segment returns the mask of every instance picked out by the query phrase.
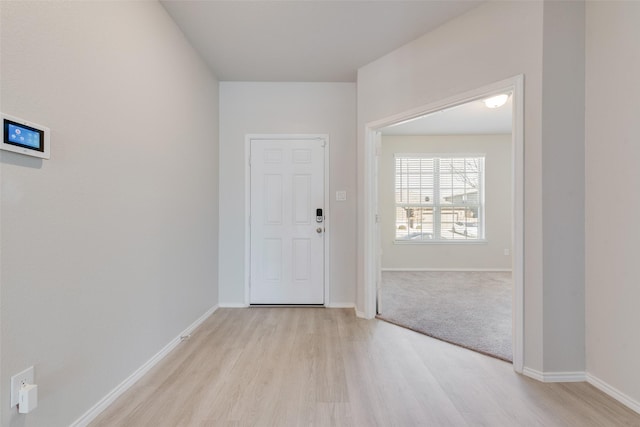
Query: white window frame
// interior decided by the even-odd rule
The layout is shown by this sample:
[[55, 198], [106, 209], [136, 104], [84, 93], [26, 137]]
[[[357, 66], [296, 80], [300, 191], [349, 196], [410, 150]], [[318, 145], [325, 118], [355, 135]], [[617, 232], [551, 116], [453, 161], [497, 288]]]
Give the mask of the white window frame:
[[[486, 210], [485, 201], [485, 173], [486, 153], [394, 153], [394, 237], [394, 244], [416, 244], [420, 245], [443, 244], [487, 244], [485, 225]], [[461, 204], [444, 205], [440, 203], [440, 160], [475, 158], [481, 159], [477, 204]], [[434, 159], [433, 201], [428, 204], [421, 204], [399, 203], [397, 199], [398, 178], [397, 167], [397, 161], [400, 158]], [[433, 209], [433, 239], [405, 239], [397, 238], [397, 211], [398, 207], [412, 207], [420, 209], [429, 208]], [[477, 238], [449, 239], [442, 237], [441, 220], [441, 208], [457, 208], [477, 207], [478, 214], [477, 227]]]

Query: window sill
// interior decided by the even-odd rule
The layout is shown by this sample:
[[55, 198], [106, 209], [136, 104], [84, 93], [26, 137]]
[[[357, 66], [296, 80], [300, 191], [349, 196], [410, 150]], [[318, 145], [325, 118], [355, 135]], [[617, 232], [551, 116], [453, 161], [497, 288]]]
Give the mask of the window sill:
[[393, 243], [400, 245], [461, 245], [480, 245], [489, 243], [487, 239], [480, 239], [476, 240], [394, 240]]

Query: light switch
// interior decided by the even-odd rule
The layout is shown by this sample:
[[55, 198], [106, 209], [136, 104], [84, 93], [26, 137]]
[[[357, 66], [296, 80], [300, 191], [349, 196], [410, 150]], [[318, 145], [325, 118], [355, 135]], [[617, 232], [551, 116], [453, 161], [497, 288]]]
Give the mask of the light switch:
[[345, 190], [338, 190], [340, 191], [336, 191], [336, 201], [346, 201], [347, 195]]

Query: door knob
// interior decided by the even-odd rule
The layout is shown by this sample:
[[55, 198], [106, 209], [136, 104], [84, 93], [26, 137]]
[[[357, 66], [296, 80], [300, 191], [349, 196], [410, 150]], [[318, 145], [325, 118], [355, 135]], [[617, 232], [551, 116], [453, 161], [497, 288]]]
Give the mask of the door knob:
[[320, 234], [321, 234], [323, 230], [322, 227], [318, 227], [316, 230], [317, 233]]

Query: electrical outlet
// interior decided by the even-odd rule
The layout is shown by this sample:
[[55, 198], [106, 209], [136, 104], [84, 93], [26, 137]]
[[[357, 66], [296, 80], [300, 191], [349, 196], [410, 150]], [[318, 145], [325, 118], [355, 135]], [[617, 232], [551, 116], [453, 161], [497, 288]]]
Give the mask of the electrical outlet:
[[34, 367], [32, 366], [21, 372], [11, 377], [11, 408], [15, 407], [18, 403], [19, 397], [19, 392], [21, 387], [26, 384], [34, 384]]

